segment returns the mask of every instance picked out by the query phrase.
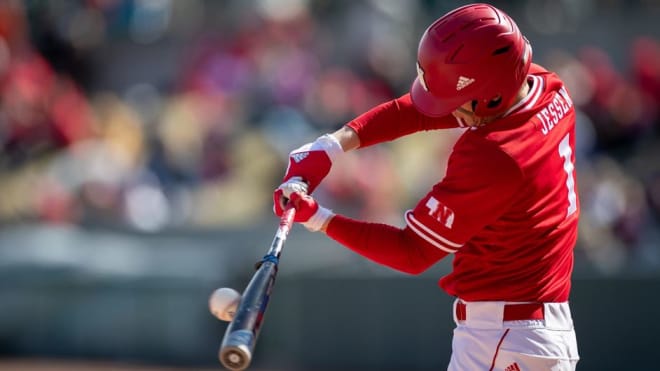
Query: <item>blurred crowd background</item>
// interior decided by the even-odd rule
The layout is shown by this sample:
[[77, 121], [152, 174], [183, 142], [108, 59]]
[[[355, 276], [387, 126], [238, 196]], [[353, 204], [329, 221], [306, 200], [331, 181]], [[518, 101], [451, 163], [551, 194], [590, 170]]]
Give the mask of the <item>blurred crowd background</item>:
[[[270, 218], [271, 191], [283, 176], [287, 152], [323, 133], [332, 131], [369, 108], [406, 92], [414, 76], [415, 49], [422, 30], [435, 18], [461, 3], [453, 1], [311, 1], [307, 0], [201, 1], [144, 0], [16, 1], [0, 2], [0, 224], [7, 226], [26, 222], [119, 227], [151, 232], [174, 228], [210, 228], [243, 226]], [[602, 271], [616, 271], [632, 262], [660, 266], [657, 242], [660, 210], [660, 47], [657, 24], [624, 19], [626, 12], [636, 16], [658, 8], [656, 1], [530, 1], [504, 2], [534, 46], [535, 61], [556, 72], [565, 80], [579, 111], [578, 178], [583, 209], [580, 248]], [[372, 220], [395, 220], [441, 177], [448, 152], [459, 131], [422, 135], [346, 157], [321, 190], [324, 203]]]
[[[415, 75], [415, 52], [421, 32], [436, 18], [465, 1], [343, 0], [81, 0], [75, 1], [1, 0], [0, 5], [0, 234], [12, 232], [12, 242], [27, 238], [38, 228], [60, 228], [155, 236], [244, 230], [273, 225], [271, 193], [283, 177], [288, 151], [324, 133], [331, 132], [373, 106], [406, 93]], [[512, 15], [534, 47], [534, 61], [562, 76], [578, 109], [577, 165], [582, 214], [577, 266], [607, 276], [622, 274], [656, 275], [660, 266], [660, 27], [660, 2], [652, 0], [521, 0], [492, 2]], [[460, 131], [450, 130], [414, 135], [402, 140], [345, 155], [317, 193], [323, 204], [356, 217], [402, 224], [402, 213], [442, 177], [447, 156]], [[259, 241], [266, 244], [271, 229], [266, 228]], [[17, 252], [21, 246], [4, 246]]]

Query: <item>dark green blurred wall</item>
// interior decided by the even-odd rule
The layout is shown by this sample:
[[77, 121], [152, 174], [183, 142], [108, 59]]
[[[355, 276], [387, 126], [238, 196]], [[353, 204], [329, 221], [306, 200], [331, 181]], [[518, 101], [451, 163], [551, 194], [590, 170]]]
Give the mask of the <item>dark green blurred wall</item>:
[[[217, 365], [216, 352], [226, 325], [212, 318], [205, 307], [208, 294], [215, 288], [214, 284], [183, 280], [115, 280], [111, 282], [82, 280], [70, 276], [60, 279], [5, 281], [0, 288], [0, 356], [65, 357], [135, 361], [188, 367]], [[270, 370], [446, 370], [450, 353], [453, 324], [450, 311], [452, 299], [437, 288], [432, 278], [349, 278], [285, 277], [278, 280], [256, 352], [255, 367], [266, 367]], [[656, 279], [579, 279], [574, 282], [572, 305], [582, 359], [578, 370], [656, 370], [656, 352], [660, 330], [657, 320], [660, 304], [660, 280]], [[242, 288], [246, 282], [233, 282], [233, 287]]]

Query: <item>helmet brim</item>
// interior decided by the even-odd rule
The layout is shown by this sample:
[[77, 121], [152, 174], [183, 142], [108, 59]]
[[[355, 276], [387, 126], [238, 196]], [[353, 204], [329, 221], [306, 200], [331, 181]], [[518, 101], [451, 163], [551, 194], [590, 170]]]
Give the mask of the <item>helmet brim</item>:
[[414, 81], [410, 90], [411, 98], [414, 107], [421, 113], [427, 116], [434, 117], [440, 117], [448, 115], [461, 105], [459, 104], [455, 105], [454, 102], [446, 102], [433, 95], [426, 90], [420, 81], [418, 76]]

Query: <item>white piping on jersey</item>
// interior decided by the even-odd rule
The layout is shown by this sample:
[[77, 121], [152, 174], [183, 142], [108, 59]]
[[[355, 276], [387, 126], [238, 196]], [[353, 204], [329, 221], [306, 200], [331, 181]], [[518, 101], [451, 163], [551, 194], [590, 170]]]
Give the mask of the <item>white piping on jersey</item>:
[[529, 75], [532, 85], [527, 95], [521, 100], [513, 106], [506, 111], [503, 117], [505, 117], [517, 110], [524, 105], [524, 107], [517, 112], [521, 112], [530, 108], [534, 106], [539, 98], [543, 90], [544, 84], [543, 79], [539, 76]]
[[[408, 226], [418, 235], [425, 240], [434, 246], [448, 253], [455, 253], [462, 245], [448, 240], [445, 238], [439, 235], [424, 225], [416, 219], [413, 215], [411, 210], [408, 210], [405, 214], [406, 221]], [[448, 245], [456, 248], [453, 249], [445, 245]]]

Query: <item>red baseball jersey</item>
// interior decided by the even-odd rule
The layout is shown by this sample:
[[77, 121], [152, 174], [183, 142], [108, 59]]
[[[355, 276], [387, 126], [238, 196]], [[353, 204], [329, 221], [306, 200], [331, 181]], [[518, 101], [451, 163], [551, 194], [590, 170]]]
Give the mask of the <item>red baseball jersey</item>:
[[[445, 177], [405, 216], [408, 228], [425, 241], [443, 252], [455, 254], [452, 271], [438, 282], [447, 293], [469, 301], [525, 301], [562, 302], [568, 300], [573, 262], [573, 249], [576, 242], [579, 207], [575, 170], [575, 114], [572, 102], [561, 80], [555, 75], [533, 64], [528, 79], [530, 93], [514, 106], [501, 118], [482, 127], [468, 129], [457, 141], [449, 158]], [[362, 145], [369, 145], [416, 131], [464, 125], [451, 116], [438, 119], [413, 120], [415, 124], [390, 119], [374, 120], [377, 110], [348, 124], [359, 134]], [[416, 115], [406, 108], [407, 115]], [[399, 98], [399, 102], [409, 102], [404, 98]], [[380, 125], [369, 125], [379, 120]]]

